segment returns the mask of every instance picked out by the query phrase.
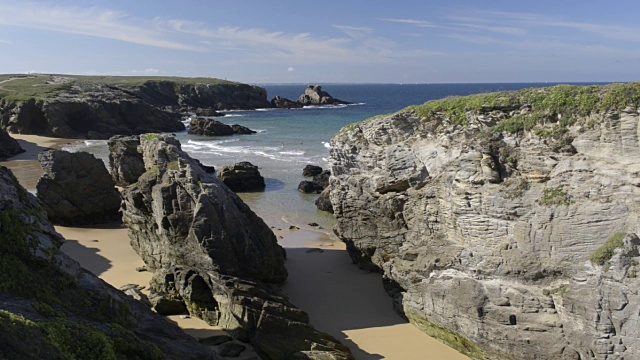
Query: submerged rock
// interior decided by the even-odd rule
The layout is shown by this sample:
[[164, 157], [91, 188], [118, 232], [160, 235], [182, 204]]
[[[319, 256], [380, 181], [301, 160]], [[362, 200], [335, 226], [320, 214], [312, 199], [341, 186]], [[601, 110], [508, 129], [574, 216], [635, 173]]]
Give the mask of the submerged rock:
[[85, 152], [72, 153], [58, 150], [51, 150], [40, 153], [38, 159], [44, 171], [36, 186], [38, 198], [42, 201], [43, 206], [52, 222], [64, 225], [81, 225], [103, 223], [119, 219], [120, 197], [119, 193], [115, 188], [115, 184], [102, 161]]
[[244, 135], [254, 134], [258, 132], [252, 130], [248, 128], [237, 124], [234, 124], [230, 126], [235, 134]]
[[298, 191], [309, 194], [314, 193], [320, 194], [323, 190], [322, 186], [314, 182], [306, 180], [303, 180], [298, 186]]
[[26, 151], [19, 145], [18, 141], [13, 138], [4, 130], [0, 127], [0, 159], [5, 159], [16, 155]]
[[266, 359], [302, 358], [319, 359], [353, 359], [349, 350], [331, 337], [310, 327], [307, 314], [293, 306], [275, 286], [286, 279], [287, 273], [284, 263], [285, 252], [277, 243], [275, 236], [266, 224], [242, 202], [238, 196], [219, 180], [202, 170], [198, 164], [181, 150], [179, 142], [170, 136], [147, 138], [142, 136], [141, 147], [147, 171], [134, 186], [127, 187], [123, 192], [123, 219], [129, 230], [132, 245], [153, 273], [150, 289], [152, 303], [155, 296], [182, 301], [191, 315], [204, 319], [207, 323], [229, 329], [237, 339], [250, 341]]
[[[340, 133], [332, 140], [330, 197], [337, 221], [335, 232], [344, 241], [353, 260], [361, 267], [384, 273], [385, 287], [394, 299], [394, 307], [408, 318], [414, 325], [474, 358], [557, 359], [640, 358], [640, 329], [633, 325], [640, 310], [637, 237], [640, 232], [640, 144], [638, 140], [640, 117], [637, 107], [597, 108], [599, 98], [623, 104], [631, 101], [620, 97], [640, 93], [637, 83], [598, 88], [561, 87], [472, 97], [464, 106], [465, 97], [455, 100], [466, 111], [461, 114], [439, 107], [437, 102], [424, 105], [425, 110], [411, 109], [366, 121]], [[593, 91], [594, 110], [586, 113], [560, 106], [553, 109], [572, 121], [566, 124], [544, 106], [558, 98], [581, 101], [588, 96]], [[478, 107], [471, 104], [511, 98], [510, 107]], [[543, 119], [528, 132], [523, 124], [534, 110]]]
[[236, 192], [257, 191], [264, 190], [266, 186], [264, 179], [260, 174], [258, 167], [248, 162], [241, 162], [233, 165], [224, 166], [219, 172], [217, 176], [219, 180], [220, 180], [232, 190]]

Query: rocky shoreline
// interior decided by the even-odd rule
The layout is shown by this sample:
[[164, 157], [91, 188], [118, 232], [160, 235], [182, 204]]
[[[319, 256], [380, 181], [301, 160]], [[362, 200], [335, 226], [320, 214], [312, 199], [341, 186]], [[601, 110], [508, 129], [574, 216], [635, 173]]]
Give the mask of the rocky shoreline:
[[363, 268], [383, 273], [386, 289], [394, 300], [394, 308], [419, 328], [471, 357], [481, 359], [615, 359], [640, 358], [639, 333], [634, 321], [640, 308], [638, 286], [640, 193], [638, 183], [640, 146], [639, 83], [596, 87], [562, 86], [439, 100], [349, 126], [332, 140], [330, 198], [338, 221], [335, 232], [346, 244], [353, 261]]
[[[0, 88], [0, 127], [11, 133], [29, 134], [63, 138], [94, 139], [106, 139], [118, 135], [136, 135], [153, 132], [174, 132], [186, 130], [181, 118], [187, 114], [216, 117], [224, 115], [218, 111], [227, 110], [250, 110], [264, 108], [286, 108], [321, 105], [351, 104], [332, 97], [318, 86], [309, 86], [297, 102], [287, 101], [293, 105], [282, 105], [278, 100], [268, 101], [266, 90], [260, 87], [215, 79], [184, 78], [98, 77], [59, 75], [31, 75], [15, 77], [4, 82]], [[248, 134], [251, 130], [237, 127], [233, 132]]]

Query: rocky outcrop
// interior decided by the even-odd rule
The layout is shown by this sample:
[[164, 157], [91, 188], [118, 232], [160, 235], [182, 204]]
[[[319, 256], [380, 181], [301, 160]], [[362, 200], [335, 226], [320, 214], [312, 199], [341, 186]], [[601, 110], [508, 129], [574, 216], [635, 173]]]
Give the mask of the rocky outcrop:
[[295, 108], [301, 108], [304, 106], [303, 105], [297, 102], [295, 102], [289, 99], [278, 96], [275, 96], [271, 101], [271, 106], [274, 108], [288, 109]]
[[256, 132], [240, 125], [235, 124], [231, 126], [212, 119], [204, 118], [194, 118], [189, 125], [189, 134], [209, 136], [226, 136], [236, 134], [255, 134]]
[[292, 108], [301, 108], [307, 106], [319, 106], [342, 105], [348, 105], [353, 103], [334, 98], [328, 93], [322, 89], [321, 85], [310, 85], [305, 89], [305, 93], [295, 102], [291, 100], [277, 96], [271, 100], [271, 106], [275, 108], [291, 109]]
[[141, 145], [146, 171], [137, 182], [123, 190], [123, 219], [129, 230], [132, 246], [140, 255], [153, 275], [151, 283], [151, 302], [157, 296], [183, 303], [191, 315], [232, 331], [235, 337], [251, 341], [265, 359], [301, 358], [320, 359], [353, 359], [348, 350], [334, 339], [313, 329], [306, 314], [289, 303], [275, 286], [286, 279], [287, 273], [284, 263], [285, 252], [277, 243], [275, 236], [267, 225], [244, 204], [226, 185], [201, 169], [197, 163], [181, 150], [179, 142], [170, 136], [141, 136]]
[[[94, 77], [47, 75], [32, 75], [24, 79], [16, 78], [2, 84], [7, 95], [0, 98], [0, 127], [14, 133], [31, 134], [69, 138], [107, 139], [116, 135], [133, 135], [151, 132], [175, 132], [185, 130], [179, 112], [218, 115], [216, 110], [229, 109], [251, 109], [271, 107], [263, 88], [214, 79], [168, 78]], [[38, 90], [30, 90], [27, 95], [21, 93], [25, 87], [30, 89], [36, 86]]]
[[321, 174], [323, 171], [322, 167], [314, 165], [308, 164], [303, 168], [303, 172], [302, 173], [303, 177], [312, 177]]
[[127, 90], [139, 97], [145, 102], [156, 107], [167, 109], [194, 112], [198, 109], [229, 110], [246, 110], [270, 107], [266, 90], [260, 87], [234, 82], [214, 79], [194, 78], [178, 78], [168, 79], [150, 79], [140, 84], [128, 84], [124, 81], [116, 86]]
[[153, 312], [143, 303], [130, 298], [82, 268], [73, 260], [58, 250], [64, 240], [54, 229], [36, 198], [21, 187], [8, 169], [0, 165], [0, 270], [0, 358], [14, 359], [73, 358], [127, 358], [150, 359], [170, 358], [191, 359], [222, 359], [208, 347], [202, 345], [182, 332], [178, 327]]
[[39, 154], [38, 159], [44, 171], [36, 186], [38, 197], [52, 222], [64, 225], [81, 225], [101, 223], [119, 219], [120, 197], [119, 193], [115, 188], [115, 184], [101, 160], [86, 152], [71, 153], [58, 150], [49, 150]]
[[324, 189], [329, 186], [329, 182], [331, 174], [332, 173], [328, 170], [324, 170], [319, 174], [314, 175], [313, 178], [313, 182], [319, 185]]
[[346, 243], [352, 259], [363, 268], [383, 272], [387, 291], [394, 297], [394, 306], [419, 328], [474, 358], [507, 359], [619, 359], [640, 358], [640, 330], [634, 325], [640, 308], [638, 239], [640, 219], [640, 151], [637, 95], [640, 91], [638, 84], [603, 87], [562, 87], [441, 100], [347, 127], [333, 139], [331, 153], [332, 173], [330, 198], [338, 221], [334, 231]]
[[55, 137], [72, 138], [107, 139], [115, 135], [130, 135], [148, 132], [172, 132], [185, 130], [179, 115], [166, 112], [158, 109], [123, 91], [102, 86], [78, 86], [77, 91], [66, 95], [39, 101], [32, 100], [22, 101], [10, 101], [0, 100], [0, 126], [11, 132], [25, 134], [32, 134]]
[[321, 85], [310, 85], [305, 89], [305, 93], [298, 99], [298, 103], [304, 106], [313, 105], [336, 105], [351, 104], [351, 103], [334, 98], [328, 93], [322, 89]]
[[316, 199], [315, 204], [316, 206], [319, 210], [327, 212], [332, 213], [334, 212], [332, 202], [331, 204], [330, 191], [328, 188], [323, 190], [320, 194], [320, 196]]
[[15, 139], [11, 137], [8, 133], [0, 128], [0, 159], [5, 159], [16, 155], [21, 153], [25, 151]]
[[109, 139], [108, 143], [109, 155], [109, 159], [112, 177], [116, 185], [123, 187], [135, 183], [140, 176], [146, 171], [142, 155], [138, 150], [140, 143], [140, 136], [116, 136]]
[[298, 191], [302, 192], [303, 193], [311, 194], [313, 193], [320, 194], [323, 190], [322, 186], [312, 181], [304, 180], [299, 183], [298, 187]]
[[242, 162], [232, 165], [224, 166], [219, 172], [217, 176], [219, 180], [232, 190], [236, 192], [257, 191], [264, 190], [266, 186], [264, 179], [259, 172], [258, 167], [248, 162]]

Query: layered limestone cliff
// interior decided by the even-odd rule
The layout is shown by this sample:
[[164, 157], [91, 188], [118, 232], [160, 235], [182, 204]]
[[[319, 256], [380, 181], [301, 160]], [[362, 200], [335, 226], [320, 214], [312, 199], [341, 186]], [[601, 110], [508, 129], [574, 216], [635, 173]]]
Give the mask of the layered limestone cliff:
[[335, 231], [347, 244], [352, 259], [362, 267], [383, 272], [386, 288], [394, 299], [394, 306], [419, 328], [474, 358], [506, 359], [640, 359], [639, 297], [640, 171], [640, 84], [599, 87], [560, 87], [447, 99], [405, 109], [395, 114], [375, 118], [345, 128], [333, 139], [331, 152], [332, 170], [330, 197], [338, 221]]

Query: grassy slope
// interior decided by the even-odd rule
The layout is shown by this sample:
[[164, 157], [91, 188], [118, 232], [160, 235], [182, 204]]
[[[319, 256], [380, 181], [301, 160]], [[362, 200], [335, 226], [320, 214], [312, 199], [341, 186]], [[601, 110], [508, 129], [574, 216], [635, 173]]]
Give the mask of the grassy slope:
[[[573, 123], [577, 117], [582, 117], [594, 113], [604, 112], [612, 108], [621, 109], [630, 105], [640, 107], [640, 83], [630, 83], [628, 84], [615, 84], [603, 86], [578, 86], [560, 85], [555, 87], [526, 89], [517, 91], [489, 93], [460, 97], [449, 97], [441, 100], [431, 101], [421, 105], [407, 107], [399, 112], [411, 111], [421, 116], [427, 121], [436, 117], [445, 117], [455, 124], [466, 125], [469, 120], [468, 114], [476, 114], [485, 113], [495, 110], [515, 110], [527, 105], [531, 105], [531, 111], [526, 114], [517, 114], [512, 117], [497, 124], [493, 131], [515, 133], [531, 130], [552, 117], [558, 118], [560, 114], [562, 119], [559, 125], [565, 127]], [[358, 124], [352, 124], [342, 130], [349, 131], [355, 128]]]

